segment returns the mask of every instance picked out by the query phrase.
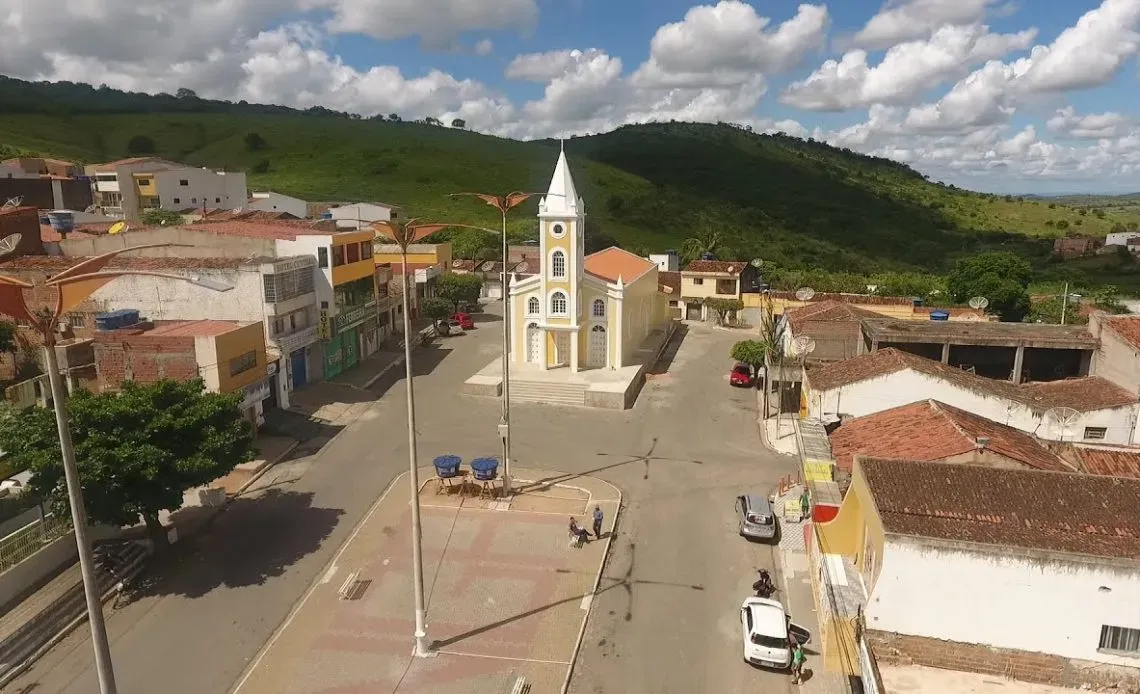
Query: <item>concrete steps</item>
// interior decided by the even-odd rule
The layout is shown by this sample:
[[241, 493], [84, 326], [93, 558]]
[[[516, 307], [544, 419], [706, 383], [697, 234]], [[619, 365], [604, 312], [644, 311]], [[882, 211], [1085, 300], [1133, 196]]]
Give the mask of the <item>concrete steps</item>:
[[[86, 619], [86, 604], [78, 564], [74, 564], [6, 615], [0, 627], [0, 688], [16, 677], [65, 634]], [[115, 592], [118, 587], [141, 573], [147, 557], [147, 550], [138, 544], [127, 542], [106, 542], [95, 547], [95, 555], [99, 593], [105, 599]]]
[[549, 381], [521, 380], [513, 378], [510, 383], [511, 402], [538, 402], [563, 405], [584, 406], [587, 383], [572, 383]]

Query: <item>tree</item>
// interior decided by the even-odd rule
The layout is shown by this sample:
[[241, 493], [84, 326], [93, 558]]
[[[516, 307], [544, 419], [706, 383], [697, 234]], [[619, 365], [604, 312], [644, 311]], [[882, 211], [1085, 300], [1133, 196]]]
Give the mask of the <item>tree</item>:
[[736, 342], [732, 347], [730, 354], [731, 358], [741, 363], [748, 365], [752, 370], [754, 375], [758, 374], [759, 370], [765, 363], [765, 357], [768, 351], [768, 344], [764, 342], [756, 340], [745, 340]]
[[714, 312], [714, 319], [717, 325], [723, 325], [727, 322], [731, 322], [735, 313], [743, 309], [743, 302], [739, 299], [726, 299], [713, 297], [704, 300], [704, 304], [710, 311]]
[[401, 117], [396, 113], [390, 113], [387, 118], [391, 122], [401, 122]]
[[723, 233], [711, 226], [705, 226], [698, 234], [683, 241], [680, 247], [680, 257], [686, 263], [701, 259], [703, 255], [708, 254], [715, 255], [721, 248], [725, 239]]
[[253, 152], [260, 151], [269, 147], [267, 142], [258, 132], [250, 132], [245, 135], [244, 140], [245, 146], [248, 151]]
[[[124, 382], [121, 391], [92, 394], [81, 389], [66, 401], [82, 487], [91, 522], [120, 526], [136, 523], [141, 515], [156, 549], [167, 544], [166, 532], [159, 520], [159, 511], [179, 509], [186, 490], [205, 485], [231, 472], [238, 464], [254, 459], [253, 429], [238, 410], [239, 395], [206, 392], [202, 379], [185, 382], [165, 380], [147, 384]], [[62, 516], [69, 513], [55, 418], [51, 409], [32, 407], [11, 413], [0, 428], [0, 445], [17, 465], [32, 470], [31, 488]]]
[[135, 135], [129, 141], [127, 147], [129, 153], [134, 154], [153, 154], [155, 151], [155, 143], [150, 137], [143, 135]]
[[195, 91], [187, 88], [179, 88], [175, 94], [176, 98], [183, 99], [197, 99], [198, 97]]
[[1003, 321], [1020, 321], [1029, 313], [1030, 303], [1027, 289], [1033, 273], [1032, 268], [1027, 261], [1010, 252], [1003, 251], [980, 254], [958, 261], [947, 279], [947, 288], [953, 300], [958, 303], [964, 303], [976, 295], [988, 298], [990, 311], [997, 313]]
[[462, 129], [466, 127], [465, 119], [456, 118], [451, 121], [451, 127], [456, 128]]
[[424, 118], [424, 123], [428, 125], [439, 126], [443, 124], [439, 119], [434, 117], [429, 116]]
[[430, 319], [436, 324], [450, 316], [453, 311], [451, 302], [441, 297], [430, 297], [423, 300], [422, 312], [425, 317]]
[[482, 280], [479, 276], [470, 274], [459, 274], [447, 273], [437, 278], [436, 293], [438, 297], [450, 303], [453, 307], [451, 312], [458, 312], [461, 303], [474, 303], [478, 301], [482, 290]]
[[459, 258], [477, 260], [486, 259], [492, 256], [496, 245], [496, 237], [488, 232], [476, 229], [457, 229], [449, 231], [448, 239], [452, 244], [454, 255]]
[[174, 226], [178, 226], [185, 223], [184, 217], [176, 212], [162, 209], [150, 209], [143, 212], [141, 216], [141, 221], [147, 225]]

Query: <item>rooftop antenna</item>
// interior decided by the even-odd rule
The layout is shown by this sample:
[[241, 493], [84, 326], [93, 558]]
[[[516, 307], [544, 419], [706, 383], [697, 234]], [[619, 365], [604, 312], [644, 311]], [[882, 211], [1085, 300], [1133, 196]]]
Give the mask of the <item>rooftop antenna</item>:
[[1068, 407], [1055, 407], [1044, 411], [1042, 423], [1052, 428], [1056, 428], [1059, 432], [1059, 438], [1063, 443], [1068, 428], [1078, 422], [1082, 415], [1075, 409]]
[[989, 305], [989, 301], [986, 297], [980, 296], [975, 296], [969, 300], [968, 305], [975, 310], [984, 310]]
[[791, 345], [793, 356], [805, 358], [816, 349], [816, 343], [814, 339], [806, 335], [802, 335], [794, 338]]
[[1, 209], [6, 209], [18, 207], [22, 204], [23, 196], [17, 196], [7, 200], [0, 208]]
[[815, 295], [815, 291], [813, 288], [805, 286], [796, 290], [795, 295], [796, 299], [802, 302], [810, 301]]
[[21, 233], [13, 233], [0, 240], [0, 257], [8, 255], [14, 252], [21, 241], [22, 235]]
[[751, 266], [758, 269], [762, 268], [763, 264], [763, 260], [760, 258], [755, 258], [749, 262]]

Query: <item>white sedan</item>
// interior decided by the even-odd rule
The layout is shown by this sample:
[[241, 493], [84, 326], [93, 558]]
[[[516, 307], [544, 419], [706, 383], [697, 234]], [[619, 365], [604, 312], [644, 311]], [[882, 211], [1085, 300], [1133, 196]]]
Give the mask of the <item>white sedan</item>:
[[811, 633], [805, 629], [792, 623], [783, 605], [777, 601], [756, 597], [749, 597], [743, 602], [740, 615], [743, 641], [743, 656], [745, 661], [752, 664], [772, 668], [785, 669], [791, 666], [792, 659], [792, 640], [804, 645], [811, 641]]

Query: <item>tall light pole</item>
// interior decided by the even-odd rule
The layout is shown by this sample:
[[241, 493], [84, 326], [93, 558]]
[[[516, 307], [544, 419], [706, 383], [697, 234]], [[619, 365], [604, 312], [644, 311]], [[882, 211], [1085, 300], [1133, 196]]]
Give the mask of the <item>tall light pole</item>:
[[34, 289], [34, 285], [15, 278], [0, 276], [0, 313], [25, 321], [41, 334], [58, 432], [68, 498], [72, 519], [95, 657], [100, 694], [116, 694], [117, 690], [102, 606], [102, 598], [97, 585], [92, 547], [88, 535], [88, 523], [66, 407], [66, 389], [60, 376], [56, 350], [55, 330], [60, 317], [76, 308], [96, 291], [118, 277], [129, 275], [145, 275], [194, 282], [182, 276], [155, 272], [122, 270], [102, 271], [114, 257], [125, 252], [149, 248], [175, 246], [180, 244], [148, 244], [118, 250], [85, 260], [59, 273], [43, 284], [58, 289], [54, 311], [44, 315], [31, 310], [24, 299], [24, 290]]
[[421, 513], [419, 498], [419, 479], [414, 397], [411, 339], [411, 327], [408, 298], [408, 265], [407, 252], [408, 246], [446, 228], [450, 225], [421, 223], [416, 219], [410, 219], [402, 223], [393, 221], [377, 221], [372, 226], [377, 234], [398, 244], [401, 254], [401, 261], [405, 366], [407, 426], [411, 505], [412, 509], [412, 540], [415, 613], [415, 657], [434, 656], [427, 641], [422, 551]]
[[502, 409], [499, 429], [503, 447], [503, 497], [509, 497], [511, 490], [510, 462], [511, 458], [510, 403], [510, 351], [511, 321], [509, 299], [508, 247], [507, 224], [507, 213], [535, 195], [535, 193], [512, 192], [506, 195], [497, 195], [477, 193], [456, 193], [452, 196], [469, 196], [476, 197], [500, 211], [502, 223], [501, 234], [502, 271], [501, 278], [501, 299], [503, 307], [502, 354]]

